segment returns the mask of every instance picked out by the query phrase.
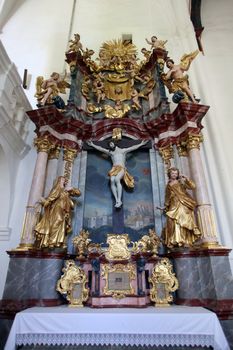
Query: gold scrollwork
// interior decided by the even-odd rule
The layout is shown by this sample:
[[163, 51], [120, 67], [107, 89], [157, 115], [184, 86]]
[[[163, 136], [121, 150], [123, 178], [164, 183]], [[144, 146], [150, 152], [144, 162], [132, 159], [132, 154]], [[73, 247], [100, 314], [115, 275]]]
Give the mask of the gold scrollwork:
[[102, 265], [102, 277], [106, 280], [106, 284], [103, 291], [104, 295], [111, 295], [113, 298], [120, 299], [124, 298], [127, 295], [133, 295], [135, 292], [130, 282], [136, 278], [136, 269], [135, 265], [129, 263], [128, 265], [122, 264], [116, 264], [112, 266], [108, 264]]
[[132, 250], [137, 253], [143, 252], [148, 252], [153, 254], [153, 256], [157, 256], [158, 250], [158, 248], [161, 242], [160, 238], [157, 235], [154, 229], [149, 229], [149, 231], [148, 235], [143, 235], [141, 239], [136, 242], [133, 243], [133, 248]]
[[84, 302], [88, 300], [88, 289], [86, 288], [87, 278], [85, 272], [81, 268], [77, 266], [73, 260], [66, 260], [65, 266], [62, 270], [64, 273], [58, 281], [56, 290], [62, 294], [66, 295], [66, 299], [68, 300], [70, 307], [82, 307]]
[[155, 266], [152, 271], [152, 274], [148, 281], [152, 284], [152, 288], [150, 290], [150, 297], [151, 301], [155, 302], [156, 305], [161, 306], [168, 306], [173, 301], [173, 297], [171, 293], [178, 289], [179, 285], [178, 281], [175, 275], [172, 271], [172, 265], [168, 258], [162, 258]]

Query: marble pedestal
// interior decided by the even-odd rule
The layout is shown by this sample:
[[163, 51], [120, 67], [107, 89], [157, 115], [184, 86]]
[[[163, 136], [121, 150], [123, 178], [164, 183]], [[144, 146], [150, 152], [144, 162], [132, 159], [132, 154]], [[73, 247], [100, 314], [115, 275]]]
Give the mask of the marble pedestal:
[[0, 302], [0, 314], [9, 317], [14, 317], [15, 313], [32, 306], [54, 306], [62, 304], [62, 298], [56, 290], [56, 284], [61, 274], [65, 253], [44, 252], [31, 250], [29, 251], [9, 251], [10, 259], [8, 270], [7, 277], [2, 300]]
[[230, 250], [225, 248], [220, 248], [218, 249], [208, 249], [188, 251], [177, 251], [168, 254], [169, 258], [173, 259], [174, 265], [174, 269], [180, 285], [177, 293], [176, 304], [196, 306], [203, 306], [217, 313], [218, 317], [221, 319], [229, 319], [233, 318], [233, 278], [228, 257]]

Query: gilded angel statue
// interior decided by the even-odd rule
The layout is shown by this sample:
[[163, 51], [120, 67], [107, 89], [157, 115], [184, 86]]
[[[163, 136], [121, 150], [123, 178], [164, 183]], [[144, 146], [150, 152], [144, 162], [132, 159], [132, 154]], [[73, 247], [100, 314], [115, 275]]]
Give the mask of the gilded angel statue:
[[54, 99], [61, 93], [65, 94], [66, 92], [66, 88], [70, 88], [70, 84], [65, 80], [66, 76], [62, 77], [59, 73], [55, 72], [53, 72], [50, 77], [50, 78], [45, 80], [42, 76], [37, 77], [36, 84], [36, 92], [35, 97], [37, 98], [39, 106], [43, 106], [47, 104], [52, 104], [54, 103]]
[[[188, 74], [184, 75], [184, 72], [189, 70], [191, 63], [198, 54], [200, 50], [196, 50], [196, 51], [186, 54], [182, 56], [179, 64], [175, 65], [173, 60], [169, 58], [166, 62], [166, 65], [169, 69], [167, 73], [160, 74], [165, 85], [168, 89], [170, 93], [176, 93], [180, 94], [180, 98], [185, 102], [189, 102], [198, 103], [194, 95], [189, 86]], [[175, 102], [179, 102], [174, 99], [172, 100]]]

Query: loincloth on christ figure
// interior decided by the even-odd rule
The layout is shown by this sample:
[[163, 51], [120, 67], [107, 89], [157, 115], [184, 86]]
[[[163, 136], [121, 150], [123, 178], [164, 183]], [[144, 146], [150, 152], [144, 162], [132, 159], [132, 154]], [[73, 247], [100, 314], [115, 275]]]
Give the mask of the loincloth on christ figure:
[[119, 171], [124, 170], [124, 173], [123, 180], [126, 186], [130, 188], [134, 188], [134, 180], [133, 176], [129, 174], [126, 168], [120, 165], [116, 165], [112, 167], [112, 168], [108, 173], [109, 176], [116, 176], [121, 172]]

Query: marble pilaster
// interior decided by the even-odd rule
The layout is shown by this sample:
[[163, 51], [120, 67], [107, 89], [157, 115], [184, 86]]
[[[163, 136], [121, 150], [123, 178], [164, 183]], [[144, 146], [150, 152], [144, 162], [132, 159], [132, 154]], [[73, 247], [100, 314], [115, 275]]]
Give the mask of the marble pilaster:
[[53, 186], [54, 180], [57, 178], [58, 174], [58, 160], [60, 155], [60, 151], [61, 147], [59, 146], [55, 146], [55, 148], [49, 153], [47, 166], [46, 177], [45, 188], [44, 193], [44, 197], [47, 197], [49, 193]]
[[28, 201], [25, 214], [23, 227], [19, 249], [27, 249], [33, 247], [34, 240], [33, 229], [36, 223], [37, 217], [39, 210], [38, 206], [36, 205], [42, 196], [44, 188], [48, 155], [50, 151], [55, 146], [45, 137], [40, 137], [35, 140], [34, 144], [37, 148], [38, 153], [30, 190], [29, 195]]
[[189, 163], [188, 154], [186, 147], [186, 146], [181, 143], [176, 145], [177, 151], [179, 158], [179, 163], [178, 167], [180, 171], [181, 174], [183, 174], [189, 178], [191, 178], [190, 171]]
[[210, 201], [209, 197], [208, 190], [203, 167], [200, 152], [200, 144], [202, 141], [202, 137], [200, 134], [196, 135], [189, 134], [187, 140], [187, 148], [189, 156], [191, 176], [194, 181], [196, 185], [196, 191], [195, 191], [197, 203], [197, 215], [198, 225], [203, 235], [202, 240], [202, 244], [208, 246], [216, 246], [218, 243], [217, 234], [213, 211]]

